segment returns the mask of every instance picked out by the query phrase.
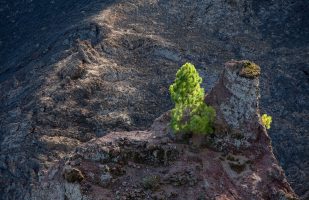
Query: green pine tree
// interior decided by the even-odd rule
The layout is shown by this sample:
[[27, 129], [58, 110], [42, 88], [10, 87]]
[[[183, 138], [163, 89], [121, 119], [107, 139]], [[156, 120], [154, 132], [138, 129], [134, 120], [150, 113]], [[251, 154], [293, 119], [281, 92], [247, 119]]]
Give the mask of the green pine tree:
[[188, 133], [192, 133], [205, 134], [213, 132], [212, 126], [215, 116], [215, 111], [212, 107], [208, 106], [204, 103], [204, 89], [200, 87], [202, 80], [195, 68], [191, 63], [186, 63], [177, 72], [175, 81], [170, 87], [170, 93], [175, 106], [172, 112], [172, 116], [171, 125], [175, 133], [181, 132]]

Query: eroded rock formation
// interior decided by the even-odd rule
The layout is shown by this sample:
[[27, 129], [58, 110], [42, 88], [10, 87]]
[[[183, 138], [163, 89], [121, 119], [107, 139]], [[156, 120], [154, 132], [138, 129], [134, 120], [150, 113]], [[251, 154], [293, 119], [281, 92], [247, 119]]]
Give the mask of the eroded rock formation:
[[[32, 196], [33, 200], [65, 199], [69, 200], [90, 199], [179, 199], [214, 199], [219, 200], [254, 199], [279, 199], [286, 200], [297, 199], [287, 180], [272, 151], [271, 142], [266, 130], [260, 122], [259, 113], [259, 75], [251, 76], [243, 76], [242, 72], [246, 66], [247, 61], [232, 61], [227, 63], [218, 83], [206, 98], [206, 101], [217, 110], [217, 117], [214, 135], [199, 137], [200, 143], [198, 147], [194, 141], [195, 135], [188, 141], [178, 140], [171, 132], [169, 127], [170, 115], [166, 113], [156, 120], [149, 131], [112, 132], [100, 138], [91, 140], [80, 146], [76, 150], [52, 167], [40, 178], [40, 182], [33, 187]], [[240, 123], [234, 124], [234, 117]], [[74, 171], [75, 181], [71, 178]]]

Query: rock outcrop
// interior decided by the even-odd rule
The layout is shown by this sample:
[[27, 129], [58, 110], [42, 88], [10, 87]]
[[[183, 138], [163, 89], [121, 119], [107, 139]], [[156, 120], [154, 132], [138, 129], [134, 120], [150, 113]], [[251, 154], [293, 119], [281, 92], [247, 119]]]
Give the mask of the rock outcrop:
[[[259, 124], [260, 123], [259, 104], [260, 94], [259, 83], [260, 67], [249, 61], [231, 61], [225, 64], [225, 68], [218, 82], [208, 95], [206, 97], [206, 103], [212, 105], [217, 110], [216, 129], [216, 139], [222, 138], [222, 142], [217, 141], [219, 149], [226, 151], [231, 151], [233, 148], [242, 149], [252, 145], [250, 141], [256, 141], [260, 135], [257, 131], [262, 128]], [[229, 141], [227, 143], [223, 140]], [[252, 73], [253, 71], [257, 73]]]
[[[287, 180], [272, 151], [271, 142], [266, 130], [260, 122], [259, 111], [259, 75], [249, 76], [243, 76], [242, 71], [248, 66], [248, 61], [233, 61], [226, 63], [224, 71], [218, 83], [206, 98], [206, 101], [217, 110], [217, 117], [214, 135], [199, 137], [202, 146], [197, 146], [194, 141], [195, 136], [188, 140], [177, 140], [169, 128], [170, 114], [166, 113], [156, 120], [149, 131], [112, 132], [100, 138], [92, 140], [76, 148], [76, 150], [52, 167], [40, 177], [40, 182], [33, 186], [32, 195], [32, 200], [64, 199], [68, 200], [91, 199], [130, 199], [134, 200], [143, 199], [201, 199], [231, 200], [242, 199], [277, 199], [288, 200], [297, 199]], [[75, 175], [75, 181], [71, 179], [73, 170]], [[254, 65], [255, 69], [260, 70], [258, 66]]]

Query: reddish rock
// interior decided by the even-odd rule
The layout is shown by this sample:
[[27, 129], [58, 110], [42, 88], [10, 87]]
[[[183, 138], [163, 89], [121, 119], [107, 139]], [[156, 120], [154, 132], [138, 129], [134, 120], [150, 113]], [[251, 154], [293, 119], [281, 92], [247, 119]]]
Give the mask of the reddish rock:
[[[214, 135], [202, 138], [207, 146], [194, 146], [191, 142], [187, 143], [176, 140], [169, 127], [170, 118], [169, 113], [165, 113], [154, 122], [152, 128], [148, 131], [112, 132], [98, 139], [94, 139], [80, 146], [71, 154], [50, 169], [43, 177], [40, 184], [33, 187], [33, 199], [119, 199], [178, 199], [206, 199], [225, 200], [248, 199], [252, 200], [267, 199], [297, 199], [273, 153], [270, 141], [265, 128], [260, 124], [258, 103], [259, 97], [259, 82], [258, 77], [249, 77], [239, 76], [238, 72], [242, 69], [244, 61], [232, 61], [226, 64], [225, 69], [217, 85], [206, 98], [206, 102], [215, 107], [217, 114], [217, 118]], [[77, 168], [83, 171], [85, 178], [79, 183], [68, 183], [59, 172], [68, 167]], [[102, 184], [102, 178], [109, 184]]]

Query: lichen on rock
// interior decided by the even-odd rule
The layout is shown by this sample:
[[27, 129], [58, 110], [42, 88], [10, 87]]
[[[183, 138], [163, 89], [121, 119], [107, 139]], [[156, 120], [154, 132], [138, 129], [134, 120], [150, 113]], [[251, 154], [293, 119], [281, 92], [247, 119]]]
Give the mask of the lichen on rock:
[[253, 78], [252, 79], [257, 77], [260, 76], [261, 71], [260, 67], [256, 64], [250, 61], [246, 60], [247, 61], [243, 61], [242, 65], [241, 63], [241, 68], [239, 72], [239, 75], [243, 77], [249, 78]]

